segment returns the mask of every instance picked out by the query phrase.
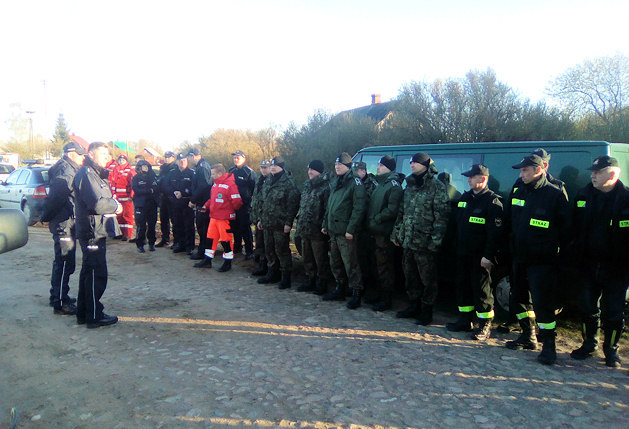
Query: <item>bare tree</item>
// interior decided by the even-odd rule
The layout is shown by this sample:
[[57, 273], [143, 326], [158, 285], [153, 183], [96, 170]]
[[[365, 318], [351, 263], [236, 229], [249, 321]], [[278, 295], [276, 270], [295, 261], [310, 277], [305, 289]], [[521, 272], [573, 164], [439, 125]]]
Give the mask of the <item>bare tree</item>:
[[551, 82], [547, 92], [551, 96], [557, 99], [573, 118], [581, 118], [589, 113], [593, 113], [608, 125], [615, 116], [620, 114], [629, 101], [629, 56], [620, 54], [610, 57], [603, 57], [589, 60], [569, 69]]

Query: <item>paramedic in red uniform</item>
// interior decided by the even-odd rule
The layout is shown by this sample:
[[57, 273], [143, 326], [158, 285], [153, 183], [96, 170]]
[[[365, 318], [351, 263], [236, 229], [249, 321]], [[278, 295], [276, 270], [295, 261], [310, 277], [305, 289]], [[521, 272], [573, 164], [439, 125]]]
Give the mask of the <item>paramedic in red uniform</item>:
[[134, 218], [134, 208], [132, 198], [132, 178], [136, 173], [134, 169], [129, 163], [126, 155], [122, 154], [118, 157], [118, 164], [111, 173], [109, 177], [110, 184], [114, 197], [122, 205], [123, 209], [122, 213], [117, 216], [118, 222], [122, 232], [122, 241], [126, 241], [132, 238], [133, 234]]

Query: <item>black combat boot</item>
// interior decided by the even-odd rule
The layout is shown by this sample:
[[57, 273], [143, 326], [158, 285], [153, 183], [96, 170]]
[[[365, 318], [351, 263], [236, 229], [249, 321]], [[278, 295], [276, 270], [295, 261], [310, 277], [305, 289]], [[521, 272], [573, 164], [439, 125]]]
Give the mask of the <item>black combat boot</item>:
[[160, 242], [155, 245], [155, 247], [159, 248], [163, 247], [168, 246], [169, 242], [168, 240], [161, 240]]
[[516, 340], [508, 341], [505, 343], [505, 347], [514, 350], [519, 350], [523, 349], [532, 350], [537, 350], [538, 345], [535, 328], [535, 319], [531, 318], [526, 318], [519, 321], [522, 329], [522, 332]]
[[302, 292], [310, 292], [315, 290], [316, 288], [316, 279], [313, 275], [312, 277], [308, 277], [304, 283], [297, 288], [297, 291]]
[[224, 261], [222, 265], [217, 271], [220, 272], [226, 272], [232, 269], [232, 260], [230, 259], [224, 259]]
[[317, 278], [315, 291], [314, 289], [313, 293], [320, 296], [321, 296], [327, 293], [327, 287], [328, 281], [327, 279]]
[[266, 258], [262, 257], [260, 259], [258, 268], [254, 271], [252, 273], [253, 276], [263, 276], [267, 274], [268, 272], [268, 267]]
[[143, 245], [141, 246], [137, 246], [137, 251], [140, 253], [145, 253], [145, 250]]
[[372, 309], [374, 311], [383, 311], [388, 310], [392, 308], [392, 292], [388, 291], [383, 291], [381, 294], [381, 299], [377, 302], [373, 304]]
[[583, 344], [579, 348], [572, 351], [569, 355], [574, 359], [579, 360], [583, 360], [591, 356], [597, 350], [598, 343], [599, 319], [588, 319], [582, 323], [582, 332]]
[[446, 330], [453, 332], [469, 332], [473, 330], [473, 312], [460, 312], [458, 318], [455, 322], [446, 323]]
[[278, 286], [278, 289], [286, 289], [291, 288], [291, 271], [289, 270], [284, 270], [282, 271], [281, 272], [281, 280]]
[[421, 307], [421, 312], [417, 319], [415, 323], [419, 325], [426, 326], [432, 323], [433, 317], [433, 306], [431, 305], [422, 304]]
[[268, 267], [268, 270], [266, 275], [262, 277], [257, 280], [257, 283], [262, 284], [275, 283], [279, 282], [281, 278], [280, 273], [277, 269], [276, 271], [273, 267]]
[[492, 325], [492, 319], [483, 319], [481, 322], [478, 330], [472, 334], [471, 339], [478, 341], [486, 341], [490, 338]]
[[212, 268], [212, 258], [206, 257], [201, 261], [197, 262], [198, 263], [193, 264], [193, 267], [200, 268]]
[[154, 252], [156, 249], [155, 250], [155, 246], [154, 244], [150, 244], [149, 242], [149, 250], [150, 252]]
[[618, 345], [624, 326], [623, 320], [620, 322], [604, 322], [604, 335], [603, 350], [605, 357], [605, 365], [609, 367], [616, 368], [621, 367], [621, 360], [618, 354]]
[[552, 365], [556, 362], [557, 356], [555, 342], [556, 334], [554, 329], [540, 329], [540, 338], [543, 342], [542, 346], [542, 350], [537, 358], [538, 362], [539, 362], [545, 365]]
[[322, 299], [324, 301], [344, 301], [345, 299], [345, 294], [344, 285], [337, 282], [334, 290], [325, 294]]
[[418, 317], [421, 313], [421, 304], [419, 299], [417, 300], [412, 300], [407, 308], [396, 313], [396, 318], [413, 318]]
[[348, 303], [347, 302], [346, 307], [349, 309], [355, 309], [361, 306], [361, 290], [353, 287], [352, 292], [352, 297]]

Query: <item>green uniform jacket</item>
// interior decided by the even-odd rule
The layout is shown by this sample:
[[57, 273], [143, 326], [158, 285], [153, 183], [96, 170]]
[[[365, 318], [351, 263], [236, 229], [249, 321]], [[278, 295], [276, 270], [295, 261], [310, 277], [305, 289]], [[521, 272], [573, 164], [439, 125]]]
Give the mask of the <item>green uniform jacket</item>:
[[270, 230], [283, 230], [285, 225], [292, 226], [295, 217], [299, 208], [300, 198], [300, 193], [292, 177], [285, 170], [277, 177], [270, 174], [264, 182], [262, 192], [262, 202], [260, 206], [259, 216], [263, 228]]
[[403, 199], [403, 190], [401, 186], [401, 179], [399, 174], [395, 172], [391, 172], [386, 174], [375, 176], [372, 181], [376, 184], [371, 195], [367, 217], [367, 225], [370, 232], [374, 234], [389, 237], [391, 233], [399, 211], [400, 205]]
[[326, 213], [322, 226], [331, 235], [343, 235], [346, 233], [354, 234], [360, 230], [367, 210], [367, 196], [365, 188], [361, 180], [350, 170], [342, 177], [337, 176], [331, 181], [330, 186], [331, 190]]
[[299, 214], [296, 225], [296, 235], [308, 239], [324, 239], [325, 235], [321, 233], [321, 226], [324, 218], [330, 192], [329, 181], [327, 175], [322, 174], [313, 179], [305, 180], [301, 196]]
[[411, 175], [406, 178], [407, 187], [404, 193], [404, 198], [391, 236], [391, 240], [398, 243], [404, 248], [412, 250], [425, 250], [436, 253], [440, 247], [447, 228], [450, 209], [449, 197], [445, 185], [436, 178], [436, 169], [432, 164], [423, 177], [418, 180], [416, 175]]
[[252, 198], [251, 207], [251, 212], [250, 219], [255, 226], [260, 219], [260, 213], [262, 202], [262, 191], [264, 183], [266, 179], [270, 175], [264, 176], [261, 174], [256, 180], [256, 182]]

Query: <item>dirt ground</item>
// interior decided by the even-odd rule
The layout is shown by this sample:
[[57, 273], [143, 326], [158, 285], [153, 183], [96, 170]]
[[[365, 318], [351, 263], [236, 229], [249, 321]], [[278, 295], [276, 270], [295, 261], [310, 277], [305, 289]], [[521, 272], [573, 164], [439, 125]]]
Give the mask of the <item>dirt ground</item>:
[[[377, 314], [364, 307], [353, 313], [338, 304], [323, 304], [313, 295], [257, 285], [250, 274], [254, 264], [237, 257], [234, 270], [223, 275], [213, 270], [194, 269], [188, 257], [165, 249], [139, 254], [133, 244], [108, 240], [109, 283], [103, 299], [106, 313], [121, 316], [118, 325], [91, 330], [76, 324], [75, 317], [54, 315], [48, 304], [49, 279], [53, 255], [51, 238], [47, 228], [40, 225], [29, 228], [29, 242], [25, 247], [0, 256], [0, 429], [7, 428], [10, 407], [18, 408], [20, 428], [228, 427], [247, 427], [247, 417], [274, 413], [250, 400], [237, 405], [238, 392], [260, 391], [261, 397], [274, 394], [273, 387], [256, 386], [254, 381], [261, 376], [255, 361], [279, 345], [263, 339], [253, 343], [259, 350], [244, 349], [239, 339], [220, 337], [232, 332], [264, 330], [281, 323], [284, 331], [293, 329], [293, 336], [314, 329], [380, 329], [407, 335], [420, 335], [416, 326], [394, 318], [392, 312]], [[573, 368], [567, 353], [581, 343], [574, 325], [563, 323], [558, 340], [561, 362], [559, 368]], [[452, 315], [440, 311], [435, 318], [435, 329], [429, 330], [426, 338], [449, 338], [442, 326]], [[245, 353], [252, 353], [251, 374], [243, 374], [243, 365], [228, 369], [220, 363], [238, 361]], [[300, 364], [281, 364], [270, 358], [267, 370], [277, 364], [275, 379], [284, 380], [282, 365], [296, 371]], [[217, 375], [227, 371], [239, 372], [243, 379], [231, 386]], [[599, 356], [581, 371], [587, 380], [590, 369], [605, 370]], [[77, 269], [71, 280], [71, 295], [76, 296], [81, 257], [77, 251]], [[617, 374], [627, 369], [609, 373], [610, 383], [620, 383], [620, 392], [628, 392]], [[290, 427], [275, 416], [266, 426], [260, 422], [256, 427]], [[224, 398], [228, 398], [233, 409], [221, 419]], [[498, 350], [506, 337], [497, 335], [489, 343]], [[213, 420], [199, 420], [198, 415], [213, 415]], [[332, 416], [340, 420], [351, 418], [341, 414]], [[298, 376], [291, 383], [308, 382]], [[532, 357], [532, 369], [539, 370]], [[396, 310], [405, 303], [396, 301]], [[433, 426], [430, 420], [425, 420], [425, 426]], [[324, 359], [334, 361], [333, 355]], [[191, 370], [199, 364], [198, 372]]]

